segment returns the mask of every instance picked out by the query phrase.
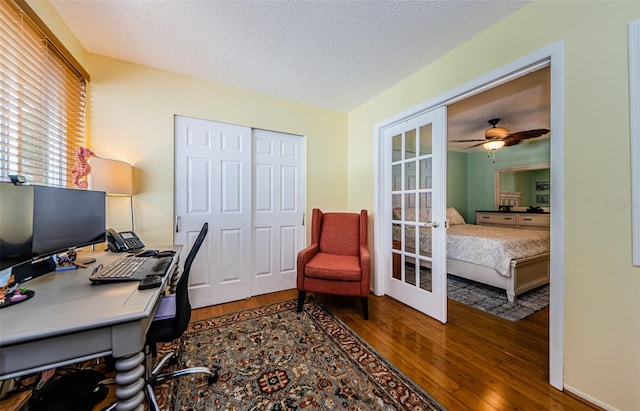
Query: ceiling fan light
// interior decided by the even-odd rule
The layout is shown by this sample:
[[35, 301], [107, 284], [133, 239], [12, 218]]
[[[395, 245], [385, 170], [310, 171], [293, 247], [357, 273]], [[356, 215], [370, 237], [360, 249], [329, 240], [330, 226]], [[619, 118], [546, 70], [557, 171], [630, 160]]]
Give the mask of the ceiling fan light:
[[493, 151], [497, 150], [501, 148], [505, 145], [505, 141], [501, 140], [494, 140], [483, 143], [482, 146], [483, 148], [488, 151]]

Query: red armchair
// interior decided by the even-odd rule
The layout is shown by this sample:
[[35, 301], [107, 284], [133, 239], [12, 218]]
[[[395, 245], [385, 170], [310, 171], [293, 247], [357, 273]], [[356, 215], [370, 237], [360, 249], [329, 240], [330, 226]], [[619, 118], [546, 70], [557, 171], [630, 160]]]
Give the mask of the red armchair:
[[311, 245], [299, 252], [297, 259], [297, 266], [298, 312], [301, 312], [307, 291], [330, 294], [360, 297], [364, 319], [368, 321], [368, 299], [370, 284], [370, 257], [367, 245], [367, 210], [361, 210], [360, 214], [354, 213], [324, 213], [318, 209], [313, 209], [311, 231]]

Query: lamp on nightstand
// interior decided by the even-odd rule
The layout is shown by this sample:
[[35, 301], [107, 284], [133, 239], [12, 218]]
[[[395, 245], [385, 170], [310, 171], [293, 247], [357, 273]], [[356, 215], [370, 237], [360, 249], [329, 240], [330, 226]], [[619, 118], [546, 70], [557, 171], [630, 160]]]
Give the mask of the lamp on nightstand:
[[99, 191], [104, 191], [107, 196], [122, 197], [129, 197], [130, 201], [130, 219], [131, 231], [134, 231], [133, 193], [132, 180], [132, 166], [126, 162], [115, 160], [96, 157], [92, 157], [89, 161], [91, 167], [91, 171], [88, 176], [89, 189]]

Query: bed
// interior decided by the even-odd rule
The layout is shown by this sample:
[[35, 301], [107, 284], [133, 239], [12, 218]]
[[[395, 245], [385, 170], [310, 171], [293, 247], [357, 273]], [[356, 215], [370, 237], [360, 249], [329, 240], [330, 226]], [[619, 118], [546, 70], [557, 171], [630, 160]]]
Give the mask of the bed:
[[[448, 208], [447, 213], [447, 273], [500, 288], [505, 290], [509, 301], [513, 302], [518, 295], [530, 290], [549, 283], [550, 232], [544, 231], [482, 226], [466, 224], [455, 208]], [[419, 250], [431, 250], [430, 228], [419, 228]], [[415, 253], [415, 229], [407, 229], [405, 233], [405, 252]], [[401, 240], [400, 226], [395, 223], [393, 236], [395, 241]], [[430, 262], [422, 260], [422, 266], [429, 266]], [[422, 255], [428, 254], [422, 251]]]

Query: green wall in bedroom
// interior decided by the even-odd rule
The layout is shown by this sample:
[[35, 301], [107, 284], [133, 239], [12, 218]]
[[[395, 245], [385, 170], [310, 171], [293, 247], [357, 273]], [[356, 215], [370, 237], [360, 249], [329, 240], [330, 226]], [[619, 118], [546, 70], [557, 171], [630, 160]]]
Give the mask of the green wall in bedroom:
[[501, 149], [495, 153], [495, 161], [485, 152], [462, 153], [449, 151], [447, 159], [447, 206], [456, 207], [468, 223], [475, 223], [475, 210], [494, 210], [494, 171], [499, 169], [527, 165], [546, 163], [550, 162], [550, 141], [546, 139], [539, 141], [531, 142]]
[[466, 220], [467, 204], [467, 181], [468, 177], [467, 168], [467, 153], [448, 151], [447, 160], [447, 207], [455, 207]]

